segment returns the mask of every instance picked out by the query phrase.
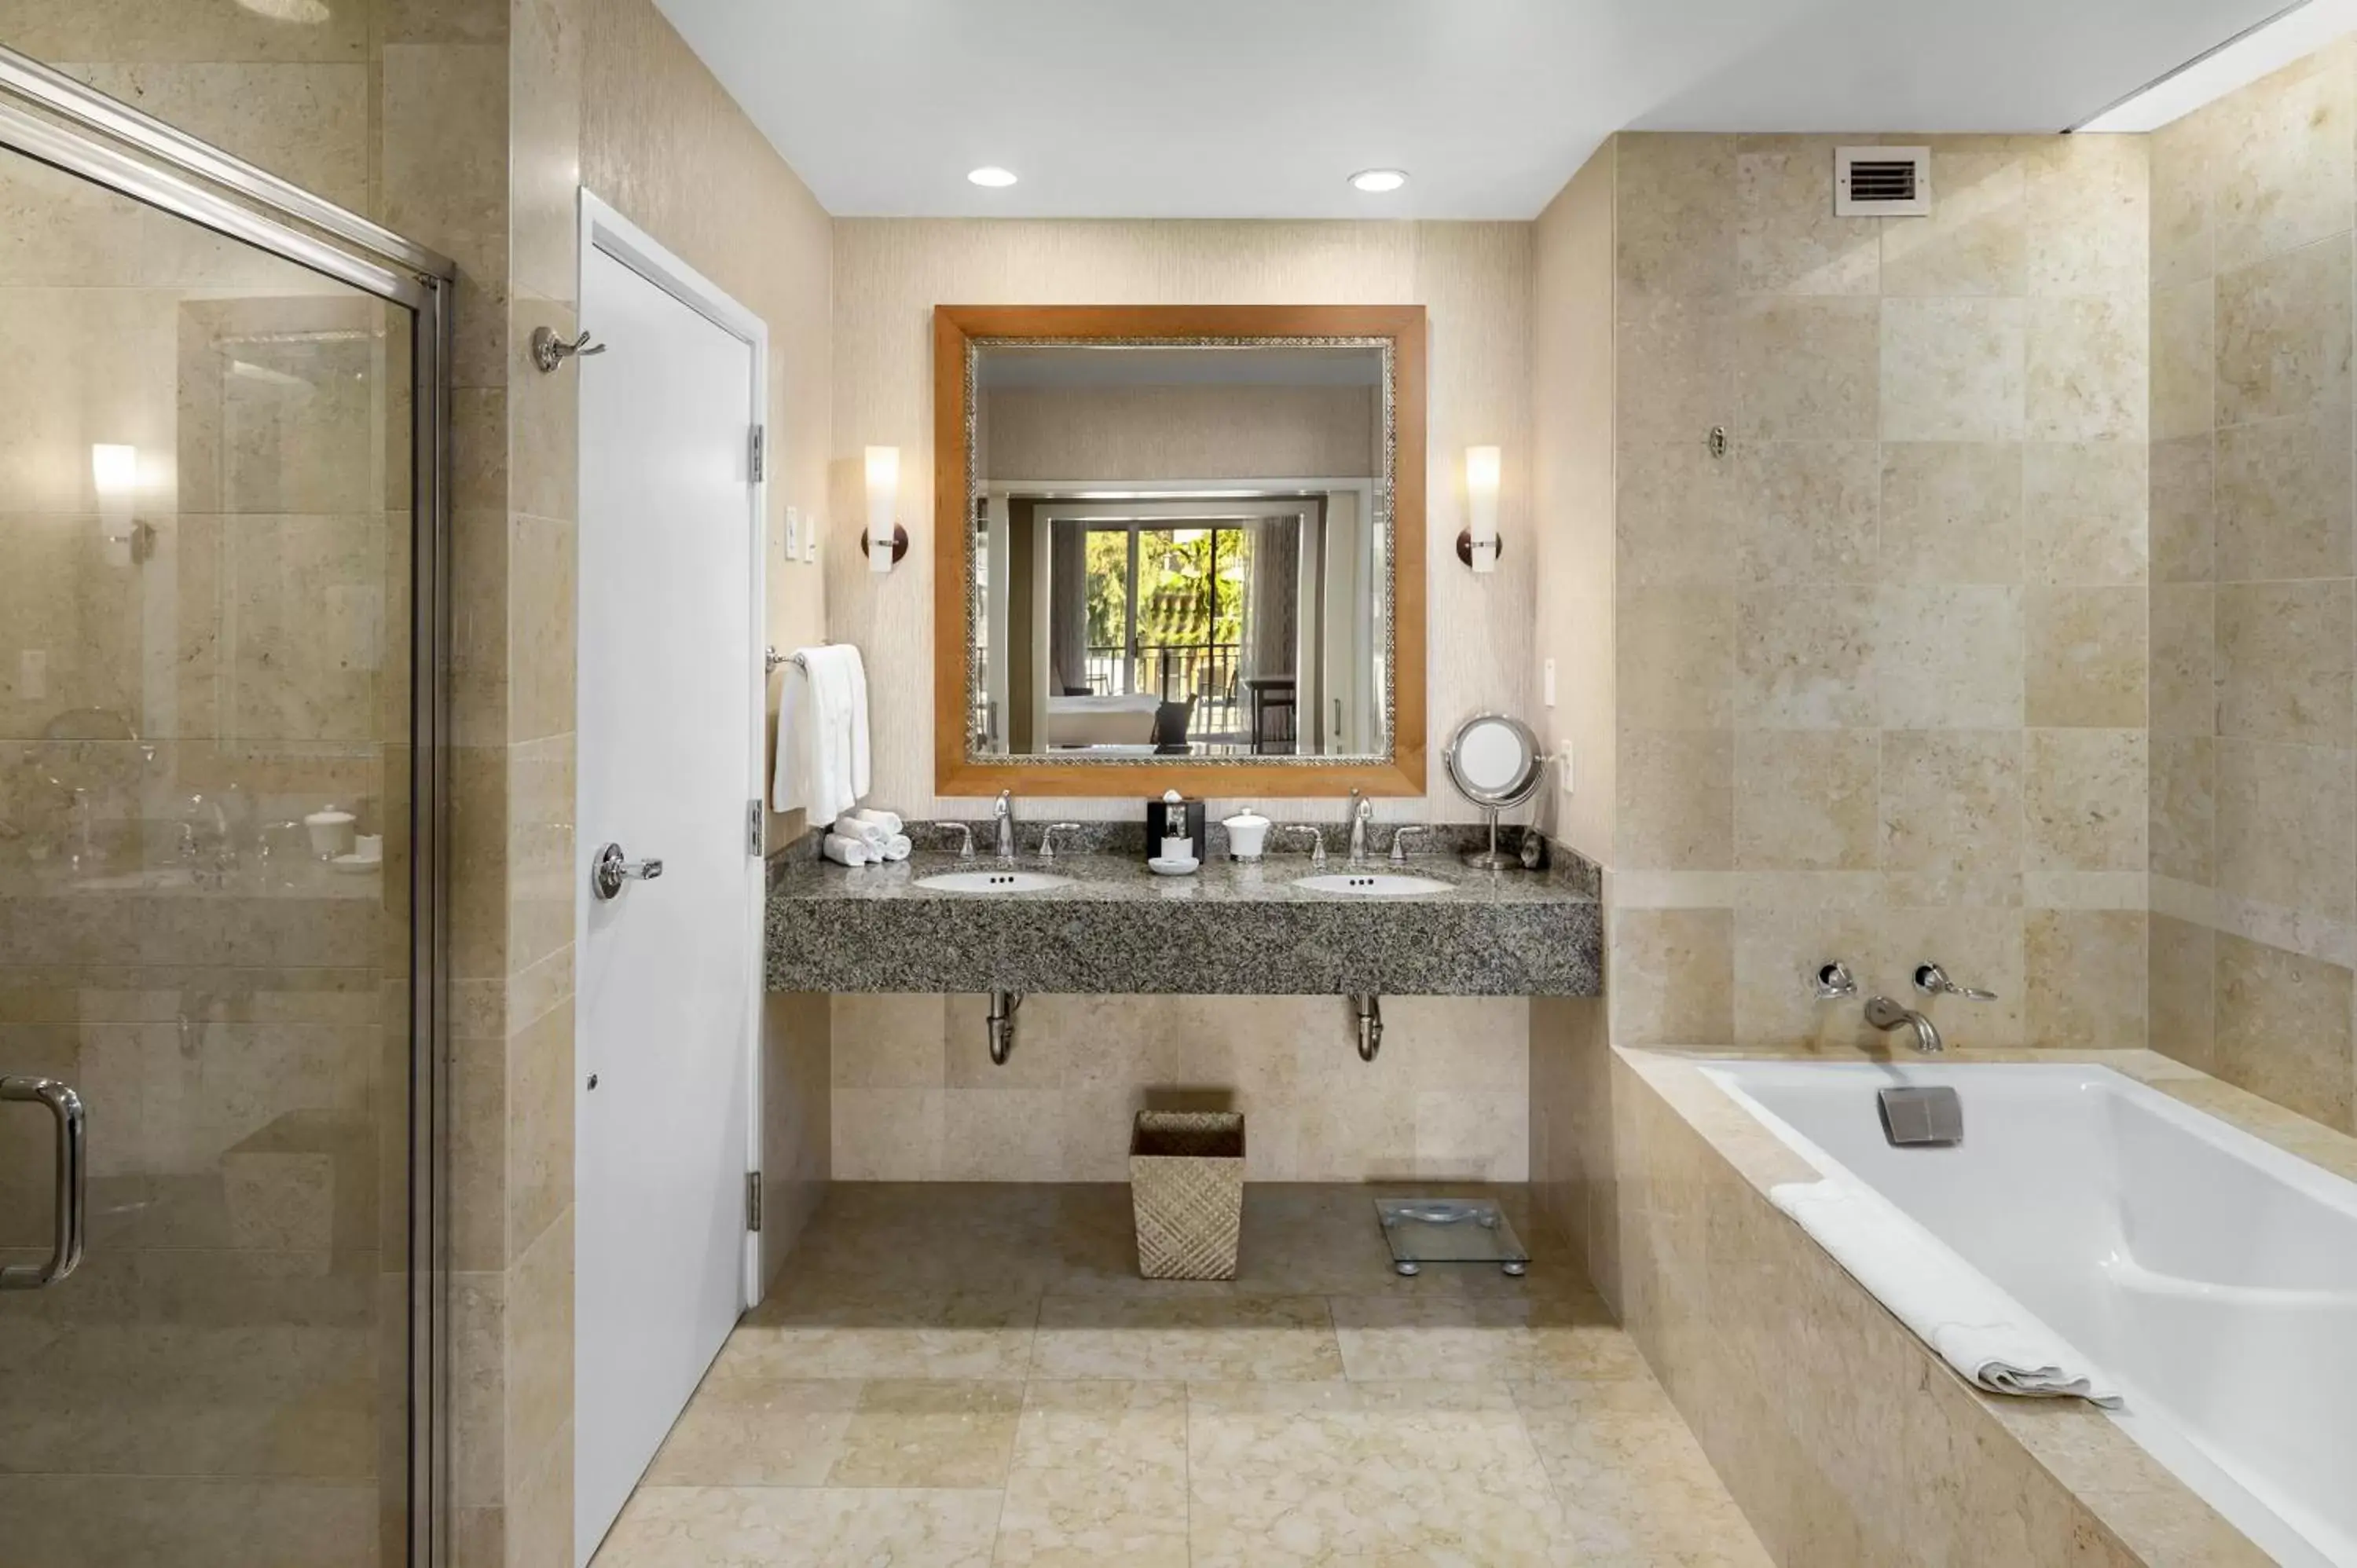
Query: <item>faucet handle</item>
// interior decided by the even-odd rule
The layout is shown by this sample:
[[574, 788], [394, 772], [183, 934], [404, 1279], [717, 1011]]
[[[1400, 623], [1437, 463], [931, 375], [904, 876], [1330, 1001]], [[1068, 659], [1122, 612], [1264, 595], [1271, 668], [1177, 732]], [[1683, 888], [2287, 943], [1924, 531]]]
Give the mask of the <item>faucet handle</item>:
[[1972, 1001], [1990, 1001], [1998, 999], [1995, 992], [1958, 984], [1950, 978], [1937, 961], [1926, 961], [1913, 972], [1913, 983], [1918, 991], [1928, 995], [1951, 995]]
[[1389, 854], [1390, 861], [1394, 864], [1405, 864], [1408, 858], [1405, 847], [1406, 836], [1413, 833], [1428, 837], [1432, 832], [1431, 826], [1424, 823], [1406, 823], [1401, 825], [1394, 833]]
[[1814, 997], [1820, 1001], [1832, 1001], [1848, 998], [1857, 995], [1857, 986], [1843, 961], [1832, 961], [1821, 965], [1814, 974]]
[[973, 830], [971, 824], [963, 821], [946, 820], [931, 824], [937, 831], [945, 832], [954, 831], [961, 835], [959, 855], [961, 859], [973, 859], [975, 854]]
[[1057, 822], [1047, 825], [1042, 831], [1039, 854], [1042, 861], [1054, 859], [1053, 843], [1054, 835], [1060, 832], [1077, 832], [1082, 831], [1082, 824], [1075, 822]]

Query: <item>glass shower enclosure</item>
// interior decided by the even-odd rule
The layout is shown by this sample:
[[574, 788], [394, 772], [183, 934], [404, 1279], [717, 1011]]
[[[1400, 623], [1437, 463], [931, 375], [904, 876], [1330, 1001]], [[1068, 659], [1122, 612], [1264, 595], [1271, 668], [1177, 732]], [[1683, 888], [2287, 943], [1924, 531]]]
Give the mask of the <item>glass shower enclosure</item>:
[[0, 49], [0, 1559], [16, 1568], [124, 1564], [387, 1568], [431, 1560], [439, 1491], [439, 1104], [444, 448], [447, 263], [27, 59]]

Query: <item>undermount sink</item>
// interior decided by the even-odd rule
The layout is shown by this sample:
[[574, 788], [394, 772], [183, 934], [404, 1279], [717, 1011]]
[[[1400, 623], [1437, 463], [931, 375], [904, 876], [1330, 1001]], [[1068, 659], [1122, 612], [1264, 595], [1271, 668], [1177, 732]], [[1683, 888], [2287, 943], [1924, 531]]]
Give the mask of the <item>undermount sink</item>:
[[1293, 886], [1313, 893], [1366, 897], [1403, 897], [1451, 891], [1451, 884], [1426, 877], [1385, 873], [1348, 873], [1314, 875], [1294, 881]]
[[919, 878], [913, 885], [923, 889], [953, 893], [989, 895], [1006, 895], [1045, 891], [1070, 886], [1072, 878], [1041, 873], [1013, 870], [949, 872]]

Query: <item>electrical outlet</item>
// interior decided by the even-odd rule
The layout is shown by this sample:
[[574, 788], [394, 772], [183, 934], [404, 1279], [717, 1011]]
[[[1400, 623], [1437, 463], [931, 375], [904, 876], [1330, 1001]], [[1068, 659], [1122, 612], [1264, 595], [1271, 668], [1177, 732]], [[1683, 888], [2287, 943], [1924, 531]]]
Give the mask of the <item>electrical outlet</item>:
[[1551, 657], [1543, 662], [1543, 696], [1544, 705], [1552, 709], [1556, 703], [1555, 662]]
[[1559, 742], [1559, 779], [1561, 792], [1567, 796], [1575, 793], [1574, 747], [1572, 740], [1566, 736]]
[[802, 532], [802, 559], [806, 564], [815, 563], [818, 557], [819, 536], [821, 530], [820, 521], [814, 514]]

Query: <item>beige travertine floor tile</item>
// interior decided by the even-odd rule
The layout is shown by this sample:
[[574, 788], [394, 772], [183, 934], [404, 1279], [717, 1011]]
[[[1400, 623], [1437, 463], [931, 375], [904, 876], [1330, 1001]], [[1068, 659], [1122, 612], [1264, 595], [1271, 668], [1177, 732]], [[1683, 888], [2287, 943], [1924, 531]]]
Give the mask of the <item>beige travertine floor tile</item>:
[[1273, 1380], [1339, 1380], [1343, 1376], [1342, 1362], [1324, 1296], [1275, 1296], [1216, 1298], [1103, 1298], [1050, 1295], [1043, 1301], [1031, 1366], [1032, 1377], [1047, 1379]]
[[690, 1402], [646, 1473], [645, 1486], [815, 1486], [823, 1483], [840, 1451], [864, 1385], [853, 1380], [714, 1376], [706, 1380]]
[[885, 1292], [844, 1294], [809, 1303], [769, 1302], [748, 1315], [723, 1349], [711, 1377], [1021, 1379], [1028, 1365], [1039, 1300], [1035, 1293]]
[[1187, 1387], [1175, 1382], [1033, 1382], [1027, 1391], [994, 1561], [1001, 1568], [1073, 1568], [1114, 1563], [1143, 1568], [1186, 1568], [1189, 1561], [1187, 1478]]
[[1586, 1294], [1521, 1297], [1335, 1297], [1330, 1304], [1346, 1374], [1353, 1381], [1418, 1380], [1471, 1381], [1564, 1378], [1607, 1379], [1646, 1376], [1641, 1356], [1599, 1300]]
[[958, 1488], [1003, 1487], [1006, 1477], [1023, 1401], [1022, 1389], [1011, 1381], [882, 1380], [866, 1383], [826, 1481], [833, 1487]]
[[1508, 1391], [1501, 1384], [1199, 1384], [1189, 1389], [1188, 1454], [1191, 1557], [1196, 1568], [1313, 1563], [1569, 1564], [1575, 1561], [1560, 1537], [1560, 1509]]
[[597, 1568], [829, 1568], [856, 1563], [865, 1568], [986, 1568], [1001, 1505], [996, 1491], [760, 1487], [644, 1487], [633, 1497], [593, 1561]]
[[1566, 1536], [1580, 1563], [1600, 1568], [1648, 1568], [1672, 1563], [1690, 1568], [1768, 1568], [1770, 1559], [1658, 1383], [1641, 1375], [1610, 1381], [1517, 1383], [1512, 1391], [1525, 1425], [1563, 1503]]

